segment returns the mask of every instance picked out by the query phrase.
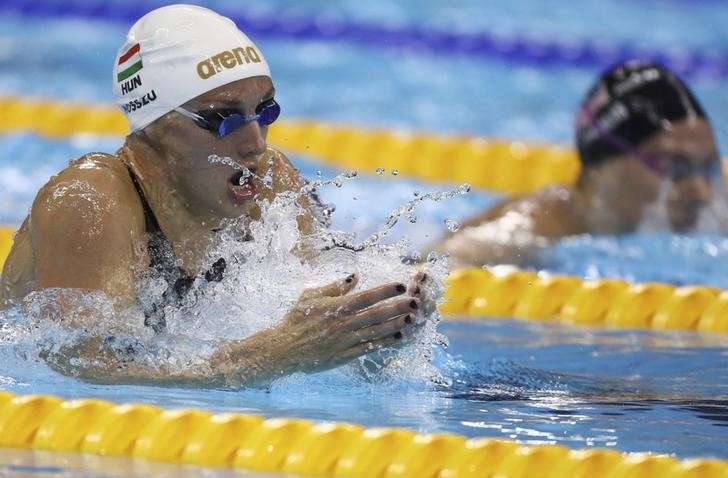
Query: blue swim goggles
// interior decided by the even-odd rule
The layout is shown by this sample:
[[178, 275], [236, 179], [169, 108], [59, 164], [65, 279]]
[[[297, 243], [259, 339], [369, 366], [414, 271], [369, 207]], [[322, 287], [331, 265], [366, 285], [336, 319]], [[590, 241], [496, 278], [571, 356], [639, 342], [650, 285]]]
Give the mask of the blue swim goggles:
[[232, 133], [244, 125], [251, 122], [257, 121], [260, 126], [267, 126], [276, 121], [280, 114], [281, 109], [279, 104], [273, 98], [260, 104], [252, 115], [245, 115], [239, 109], [233, 108], [219, 108], [203, 110], [192, 112], [180, 107], [174, 109], [175, 111], [193, 120], [197, 126], [210, 132], [221, 138]]

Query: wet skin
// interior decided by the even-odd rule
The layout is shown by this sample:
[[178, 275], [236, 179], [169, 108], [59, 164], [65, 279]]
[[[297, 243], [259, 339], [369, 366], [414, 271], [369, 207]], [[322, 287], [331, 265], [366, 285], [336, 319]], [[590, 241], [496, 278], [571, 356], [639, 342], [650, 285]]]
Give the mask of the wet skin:
[[[39, 191], [30, 213], [18, 233], [0, 280], [0, 307], [11, 305], [35, 290], [63, 288], [54, 310], [43, 310], [49, 320], [66, 321], [67, 326], [84, 327], [84, 321], [94, 321], [94, 314], [80, 314], [73, 291], [101, 291], [115, 301], [119, 311], [135, 307], [137, 282], [150, 265], [143, 204], [129, 173], [134, 175], [180, 266], [189, 273], [198, 274], [208, 267], [205, 251], [215, 243], [215, 231], [232, 218], [260, 219], [259, 201], [287, 192], [299, 193], [305, 182], [283, 154], [266, 146], [267, 127], [251, 122], [222, 138], [196, 125], [191, 119], [173, 111], [128, 137], [116, 155], [93, 153], [76, 160], [55, 176]], [[243, 340], [223, 342], [207, 363], [180, 370], [149, 368], [136, 362], [120, 364], [114, 355], [100, 347], [103, 337], [93, 337], [47, 360], [58, 369], [96, 382], [147, 382], [219, 386], [256, 384], [294, 371], [317, 371], [336, 366], [383, 347], [393, 345], [414, 329], [415, 319], [429, 302], [418, 286], [427, 279], [419, 274], [409, 286], [392, 282], [370, 290], [353, 293], [359, 277], [351, 276], [323, 287], [305, 291], [298, 303], [276, 326]], [[189, 111], [236, 106], [246, 115], [254, 114], [256, 107], [274, 96], [273, 85], [268, 77], [254, 77], [231, 83], [200, 96], [182, 106]], [[311, 232], [313, 219], [310, 210], [298, 218], [299, 228], [304, 235]], [[70, 364], [75, 357], [84, 357], [94, 364], [89, 369], [77, 370]], [[240, 184], [241, 165], [256, 175]], [[302, 195], [298, 201], [307, 211], [310, 198]], [[272, 185], [260, 180], [272, 168]], [[208, 159], [211, 154], [231, 159], [223, 162]]]
[[[635, 231], [644, 217], [646, 208], [658, 200], [661, 185], [667, 183], [668, 191], [665, 205], [671, 229], [677, 232], [688, 232], [695, 227], [701, 210], [713, 197], [711, 180], [723, 181], [719, 155], [711, 127], [704, 119], [694, 118], [672, 123], [668, 129], [653, 136], [638, 147], [636, 153], [643, 158], [649, 158], [651, 167], [638, 157], [627, 155], [611, 158], [584, 170], [573, 187], [550, 187], [531, 195], [506, 200], [480, 215], [465, 222], [460, 229], [437, 244], [426, 248], [449, 253], [452, 267], [503, 263], [522, 264], [532, 262], [536, 257], [539, 249], [554, 240], [575, 234], [621, 234]], [[712, 167], [712, 177], [705, 176]]]

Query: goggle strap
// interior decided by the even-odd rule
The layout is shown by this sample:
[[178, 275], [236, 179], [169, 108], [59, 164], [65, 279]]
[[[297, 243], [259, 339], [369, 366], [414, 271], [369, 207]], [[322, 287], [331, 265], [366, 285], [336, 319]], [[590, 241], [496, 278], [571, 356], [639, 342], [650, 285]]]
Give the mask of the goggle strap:
[[175, 107], [173, 110], [188, 118], [189, 118], [197, 122], [200, 122], [207, 123], [207, 120], [206, 120], [201, 116], [192, 112], [181, 107]]

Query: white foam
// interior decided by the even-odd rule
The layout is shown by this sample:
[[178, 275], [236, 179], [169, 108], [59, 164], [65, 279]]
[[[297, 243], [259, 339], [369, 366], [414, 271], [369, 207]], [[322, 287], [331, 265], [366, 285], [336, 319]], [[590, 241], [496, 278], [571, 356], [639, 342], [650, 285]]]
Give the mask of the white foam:
[[[110, 300], [99, 293], [79, 295], [78, 291], [55, 289], [32, 293], [21, 306], [2, 313], [0, 324], [4, 324], [6, 340], [15, 344], [29, 360], [37, 360], [41, 353], [55, 353], [84, 336], [114, 337], [107, 345], [133, 348], [137, 359], [154, 366], [164, 365], [172, 370], [196, 363], [204, 363], [219, 343], [234, 339], [241, 339], [278, 323], [296, 302], [303, 290], [340, 280], [353, 272], [359, 275], [358, 291], [393, 281], [407, 282], [421, 267], [431, 278], [427, 293], [440, 300], [447, 268], [445, 258], [433, 257], [419, 268], [402, 262], [411, 248], [406, 238], [390, 245], [380, 241], [401, 217], [413, 214], [417, 206], [428, 200], [436, 201], [467, 192], [467, 186], [454, 191], [421, 195], [392, 212], [383, 227], [355, 247], [332, 247], [336, 241], [345, 242], [350, 238], [346, 233], [321, 229], [314, 236], [305, 239], [300, 236], [296, 219], [302, 211], [294, 195], [281, 194], [271, 203], [261, 203], [262, 220], [258, 222], [234, 221], [218, 233], [218, 243], [208, 254], [209, 265], [223, 256], [228, 264], [221, 282], [209, 282], [200, 277], [195, 280], [189, 293], [180, 304], [166, 304], [164, 311], [167, 327], [164, 334], [155, 337], [143, 324], [142, 308], [126, 311], [120, 317]], [[415, 380], [441, 383], [445, 380], [432, 362], [436, 348], [442, 347], [447, 340], [435, 330], [440, 316], [436, 310], [425, 318], [424, 325], [398, 349], [382, 351], [377, 362], [366, 357], [343, 369], [341, 377], [381, 381]], [[77, 328], [81, 322], [69, 316], [52, 323], [42, 317], [52, 308], [58, 294], [73, 295], [79, 306], [78, 316], [94, 313], [91, 327]], [[169, 285], [162, 276], [145, 277], [139, 303], [151, 303], [160, 298]], [[305, 187], [310, 190], [332, 184], [336, 186], [355, 175], [350, 173], [325, 181], [317, 181]], [[318, 250], [310, 261], [302, 260], [296, 250], [303, 243]], [[93, 365], [76, 359], [74, 365], [80, 369]], [[253, 240], [240, 240], [247, 236]]]

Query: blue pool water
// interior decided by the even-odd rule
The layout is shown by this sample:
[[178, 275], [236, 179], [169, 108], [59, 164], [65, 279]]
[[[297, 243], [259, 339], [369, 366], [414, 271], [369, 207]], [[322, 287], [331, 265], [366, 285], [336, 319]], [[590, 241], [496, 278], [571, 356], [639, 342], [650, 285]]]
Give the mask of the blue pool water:
[[[513, 438], [528, 443], [561, 443], [575, 447], [598, 446], [623, 450], [674, 453], [681, 457], [710, 455], [728, 459], [728, 338], [708, 334], [600, 331], [511, 321], [447, 322], [439, 328], [451, 340], [448, 350], [439, 350], [435, 363], [452, 386], [405, 381], [369, 384], [338, 371], [307, 377], [295, 376], [275, 383], [270, 390], [218, 391], [132, 386], [96, 386], [58, 375], [40, 362], [24, 358], [14, 346], [12, 330], [0, 327], [0, 387], [22, 393], [56, 393], [68, 397], [94, 396], [122, 402], [135, 401], [320, 419], [354, 421], [368, 425], [404, 426], [422, 430]], [[552, 65], [542, 68], [492, 59], [372, 47], [357, 44], [263, 38], [258, 42], [269, 60], [285, 115], [362, 125], [570, 143], [575, 108], [597, 72], [588, 68]], [[666, 50], [678, 47], [728, 54], [725, 27], [728, 7], [719, 2], [588, 0], [575, 9], [562, 2], [513, 1], [462, 1], [451, 7], [434, 1], [383, 2], [302, 2], [280, 1], [248, 2], [247, 10], [288, 15], [344, 15], [361, 22], [384, 22], [395, 27], [421, 24], [465, 32], [494, 31], [500, 34], [621, 42]], [[0, 17], [0, 94], [107, 103], [111, 101], [110, 65], [129, 25], [111, 21], [26, 17], [7, 13]], [[711, 284], [728, 289], [728, 241], [711, 233], [686, 236], [641, 233], [620, 238], [572, 238], [544, 253], [542, 268], [587, 277], [624, 277], [632, 280]], [[16, 225], [23, 219], [39, 186], [71, 159], [91, 150], [115, 151], [122, 139], [83, 137], [52, 141], [30, 134], [0, 135], [0, 223]], [[381, 225], [389, 212], [413, 197], [413, 193], [451, 188], [363, 174], [340, 189], [324, 190], [324, 197], [338, 205], [333, 227], [366, 235]], [[463, 198], [422, 206], [416, 224], [399, 224], [391, 237], [409, 236], [418, 246], [429, 242], [443, 231], [445, 219], [461, 220], [499, 200], [490, 193], [475, 192]], [[714, 121], [720, 144], [728, 148], [728, 90], [725, 77], [698, 76], [690, 81]], [[317, 169], [334, 175], [311, 158], [293, 157], [303, 174], [313, 178]], [[235, 12], [240, 2], [206, 2]]]

